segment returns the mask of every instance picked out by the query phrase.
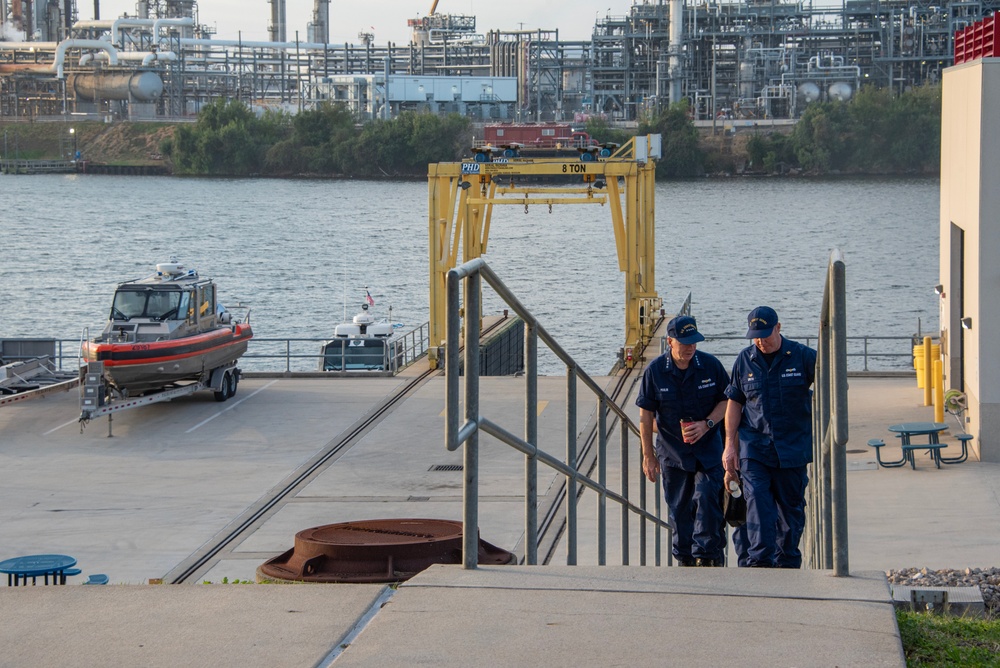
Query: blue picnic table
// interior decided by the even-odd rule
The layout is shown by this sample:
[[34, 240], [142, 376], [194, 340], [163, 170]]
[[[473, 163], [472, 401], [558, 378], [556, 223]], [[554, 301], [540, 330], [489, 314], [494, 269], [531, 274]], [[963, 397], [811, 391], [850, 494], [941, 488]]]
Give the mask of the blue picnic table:
[[[939, 434], [948, 428], [947, 424], [934, 422], [909, 422], [889, 426], [887, 430], [899, 434], [903, 456], [902, 463], [910, 463], [912, 469], [915, 469], [915, 463], [914, 450], [927, 450], [936, 466], [939, 469], [942, 461], [940, 450], [948, 445], [940, 443]], [[927, 437], [926, 442], [920, 442], [914, 443], [913, 437]]]
[[32, 578], [32, 584], [37, 584], [37, 578], [44, 577], [44, 584], [48, 585], [50, 576], [53, 584], [66, 584], [66, 571], [76, 565], [77, 559], [66, 555], [52, 554], [39, 554], [12, 558], [0, 562], [0, 573], [8, 574], [8, 586], [27, 585], [27, 578]]

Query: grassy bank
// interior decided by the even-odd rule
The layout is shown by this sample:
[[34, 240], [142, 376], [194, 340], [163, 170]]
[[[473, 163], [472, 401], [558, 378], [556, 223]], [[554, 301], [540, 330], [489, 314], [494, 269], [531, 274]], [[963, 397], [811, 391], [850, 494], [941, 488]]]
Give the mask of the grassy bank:
[[54, 160], [71, 158], [75, 149], [80, 152], [82, 160], [113, 165], [158, 165], [164, 163], [159, 148], [161, 140], [174, 136], [176, 125], [163, 123], [105, 123], [92, 121], [78, 122], [0, 122], [0, 149], [5, 159], [38, 160]]
[[911, 668], [930, 668], [958, 666], [974, 668], [979, 667], [1000, 667], [1000, 620], [989, 620], [923, 613], [897, 611], [897, 617], [907, 666]]

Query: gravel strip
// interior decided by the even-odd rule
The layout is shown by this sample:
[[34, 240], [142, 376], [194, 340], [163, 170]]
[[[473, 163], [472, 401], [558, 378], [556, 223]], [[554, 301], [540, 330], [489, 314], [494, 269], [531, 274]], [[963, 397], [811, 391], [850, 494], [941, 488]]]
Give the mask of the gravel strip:
[[1000, 617], [1000, 568], [968, 568], [961, 570], [946, 569], [938, 570], [906, 568], [887, 571], [889, 583], [912, 587], [964, 587], [979, 586], [988, 617]]

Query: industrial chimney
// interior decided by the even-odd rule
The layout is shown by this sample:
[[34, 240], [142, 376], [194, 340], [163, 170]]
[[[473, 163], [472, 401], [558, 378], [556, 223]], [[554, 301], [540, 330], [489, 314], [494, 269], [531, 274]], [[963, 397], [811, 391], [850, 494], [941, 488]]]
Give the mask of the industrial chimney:
[[312, 43], [318, 43], [327, 44], [329, 41], [329, 8], [330, 0], [314, 0], [314, 6], [312, 22], [308, 24], [307, 29], [308, 41]]
[[271, 42], [286, 42], [286, 4], [285, 0], [268, 0], [271, 5], [271, 22], [268, 29]]

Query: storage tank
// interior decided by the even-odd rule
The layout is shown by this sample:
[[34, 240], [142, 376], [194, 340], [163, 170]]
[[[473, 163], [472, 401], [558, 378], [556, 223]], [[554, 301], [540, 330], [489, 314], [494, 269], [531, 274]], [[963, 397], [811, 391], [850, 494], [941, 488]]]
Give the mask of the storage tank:
[[846, 82], [835, 82], [828, 87], [828, 99], [843, 102], [850, 100], [853, 90], [851, 85]]
[[798, 92], [806, 104], [818, 101], [820, 94], [820, 90], [818, 85], [812, 82], [806, 82], [798, 85]]
[[739, 75], [740, 79], [739, 86], [739, 94], [741, 98], [746, 99], [754, 97], [754, 67], [753, 63], [744, 61], [739, 68]]
[[67, 88], [83, 101], [107, 100], [134, 100], [144, 102], [154, 101], [162, 95], [164, 87], [162, 79], [155, 72], [146, 71], [130, 73], [110, 74], [77, 74], [67, 76]]

